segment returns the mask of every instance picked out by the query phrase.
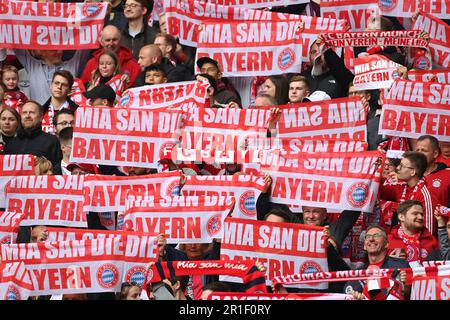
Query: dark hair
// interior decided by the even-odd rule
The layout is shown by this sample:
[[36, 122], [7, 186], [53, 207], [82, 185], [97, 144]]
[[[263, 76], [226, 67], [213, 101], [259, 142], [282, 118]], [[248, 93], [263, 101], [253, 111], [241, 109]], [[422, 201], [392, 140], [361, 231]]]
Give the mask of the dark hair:
[[164, 38], [166, 43], [172, 47], [171, 52], [170, 50], [170, 55], [172, 55], [175, 53], [177, 46], [177, 42], [175, 37], [169, 34], [162, 33], [158, 33], [155, 37], [155, 39], [158, 37], [162, 37]]
[[121, 286], [121, 290], [118, 297], [118, 300], [125, 300], [128, 294], [130, 289], [135, 286], [140, 288], [140, 286], [135, 282], [123, 282]]
[[433, 151], [439, 151], [439, 142], [437, 138], [431, 135], [422, 135], [417, 139], [417, 143], [419, 141], [429, 140], [430, 142], [431, 148], [432, 146]]
[[385, 230], [382, 226], [375, 224], [371, 224], [373, 225], [369, 225], [366, 230], [366, 233], [370, 230], [375, 228], [380, 230], [382, 233], [385, 239], [389, 239], [388, 238], [387, 234]]
[[211, 283], [207, 283], [203, 288], [203, 291], [208, 290], [210, 290], [214, 292], [231, 292], [231, 290], [229, 286], [225, 283], [221, 282], [209, 282]]
[[273, 208], [266, 214], [265, 215], [263, 220], [265, 220], [269, 217], [267, 216], [273, 215], [277, 216], [283, 219], [284, 219], [285, 222], [291, 222], [291, 217], [288, 212], [285, 211], [280, 208]]
[[18, 123], [18, 127], [17, 130], [21, 128], [22, 126], [21, 121], [21, 117], [17, 110], [15, 108], [9, 107], [5, 107], [0, 110], [0, 116], [6, 111], [8, 111], [13, 114], [14, 118], [16, 119]]
[[58, 122], [58, 117], [63, 114], [68, 114], [74, 116], [74, 112], [72, 110], [65, 108], [60, 110], [53, 116], [52, 121], [53, 126], [56, 126]]
[[144, 76], [147, 72], [152, 71], [157, 71], [162, 73], [164, 77], [168, 78], [165, 70], [162, 66], [162, 65], [158, 63], [155, 63], [150, 65], [146, 67], [145, 66], [144, 72]]
[[60, 76], [65, 78], [69, 83], [69, 91], [72, 87], [74, 82], [74, 78], [70, 71], [64, 70], [58, 70], [56, 71], [55, 71], [52, 78], [52, 82], [53, 82], [56, 76]]
[[[147, 9], [147, 14], [149, 10], [149, 4], [148, 2], [150, 1], [146, 0], [132, 0], [136, 2], [137, 2], [143, 7]], [[126, 2], [127, 1], [124, 1], [124, 6]]]
[[270, 80], [275, 86], [275, 97], [274, 97], [277, 102], [277, 105], [282, 105], [287, 104], [289, 100], [288, 96], [289, 90], [289, 85], [287, 80], [284, 76], [278, 75], [273, 75], [275, 76], [270, 76], [266, 79]]
[[61, 143], [62, 144], [67, 142], [71, 140], [72, 140], [73, 136], [73, 127], [67, 127], [63, 129], [62, 129], [59, 134], [59, 139]]
[[406, 214], [407, 211], [413, 206], [418, 205], [422, 207], [423, 209], [423, 206], [421, 202], [417, 200], [408, 200], [401, 202], [398, 206], [397, 210], [397, 214]]
[[411, 163], [412, 167], [415, 169], [417, 177], [422, 178], [427, 168], [427, 159], [425, 155], [423, 153], [419, 152], [412, 151], [408, 151], [403, 154], [403, 158], [408, 159]]
[[169, 279], [169, 280], [173, 286], [174, 284], [175, 286], [176, 282], [180, 282], [180, 291], [184, 292], [186, 289], [188, 285], [190, 279], [189, 276], [176, 276]]
[[386, 158], [386, 161], [390, 163], [390, 165], [397, 167], [400, 164], [401, 160], [402, 159], [396, 158]]

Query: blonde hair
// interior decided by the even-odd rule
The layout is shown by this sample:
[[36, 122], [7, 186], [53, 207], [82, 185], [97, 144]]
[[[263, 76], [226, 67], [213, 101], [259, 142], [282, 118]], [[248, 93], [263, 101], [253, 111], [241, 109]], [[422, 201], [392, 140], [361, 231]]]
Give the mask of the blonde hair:
[[52, 161], [50, 161], [44, 157], [37, 157], [35, 162], [34, 171], [36, 176], [45, 175], [48, 170], [53, 170], [53, 166], [51, 162]]

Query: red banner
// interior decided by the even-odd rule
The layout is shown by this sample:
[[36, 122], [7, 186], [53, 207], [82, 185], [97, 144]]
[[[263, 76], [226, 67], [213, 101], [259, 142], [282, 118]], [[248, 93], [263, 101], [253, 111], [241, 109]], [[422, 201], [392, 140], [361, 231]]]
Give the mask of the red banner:
[[193, 106], [202, 108], [207, 106], [206, 100], [207, 98], [207, 88], [210, 83], [198, 81], [185, 81], [187, 82], [182, 82], [162, 84], [147, 86], [143, 86], [129, 89], [124, 92], [120, 101], [120, 107], [129, 108], [158, 109], [168, 107], [174, 108], [181, 107], [187, 108]]
[[34, 175], [34, 168], [35, 156], [31, 155], [0, 155], [0, 208], [6, 208], [5, 188], [8, 182], [14, 178], [20, 176], [25, 176]]
[[378, 0], [321, 0], [320, 3], [321, 16], [325, 18], [343, 19], [347, 20], [350, 25], [352, 31], [364, 31], [367, 26], [367, 21], [373, 11], [379, 11], [378, 6]]
[[247, 141], [247, 149], [252, 150], [283, 150], [289, 153], [307, 152], [309, 153], [320, 152], [324, 153], [341, 152], [356, 152], [367, 151], [368, 145], [366, 142], [360, 141], [338, 139], [332, 140], [300, 138], [291, 138], [249, 138]]
[[0, 244], [8, 244], [16, 242], [19, 226], [22, 221], [25, 217], [25, 213], [19, 212], [10, 212], [6, 211], [4, 212], [0, 211]]
[[83, 227], [87, 226], [86, 216], [83, 211], [83, 188], [84, 176], [58, 175], [56, 176], [26, 176], [18, 177], [12, 180], [6, 189], [7, 209], [11, 212], [17, 211], [26, 214], [26, 219], [21, 222], [21, 226], [42, 225], [55, 225], [60, 226]]
[[302, 46], [300, 21], [290, 21], [272, 20], [270, 21], [262, 21], [244, 22], [240, 21], [222, 22], [211, 22], [205, 21], [202, 25], [202, 30], [199, 37], [196, 60], [202, 57], [209, 57], [217, 61], [222, 68], [223, 76], [259, 76], [279, 74], [294, 72], [300, 72], [302, 59], [301, 58]]
[[[285, 156], [274, 153], [265, 152], [258, 169], [270, 175], [273, 180], [271, 187], [271, 201], [278, 203], [293, 205], [300, 203], [306, 206], [322, 207], [339, 210], [371, 211], [375, 202], [379, 186], [382, 168], [380, 162], [384, 156], [377, 151], [366, 151], [368, 152], [332, 154], [296, 154]], [[247, 167], [243, 169], [248, 173]]]
[[26, 268], [23, 262], [16, 262], [12, 263], [4, 263], [0, 264], [0, 300], [27, 300], [33, 287], [31, 280], [29, 271]]
[[40, 49], [44, 48], [48, 50], [96, 49], [103, 26], [107, 8], [106, 3], [70, 3], [48, 2], [16, 1], [3, 0], [0, 6], [0, 47], [6, 48], [27, 49]]
[[310, 0], [209, 0], [211, 3], [223, 5], [240, 7], [247, 8], [266, 8], [274, 6], [283, 6], [294, 5], [304, 3], [308, 3]]
[[448, 107], [450, 103], [450, 84], [426, 83], [397, 79], [392, 86], [390, 90], [384, 97], [379, 132], [380, 134], [398, 136], [403, 137], [416, 138], [426, 134], [435, 136], [439, 141], [450, 141], [450, 111]]
[[[448, 68], [450, 67], [450, 26], [443, 21], [439, 19], [432, 15], [421, 12], [414, 25], [414, 29], [421, 30], [427, 32], [430, 36], [430, 43], [429, 45], [432, 57], [434, 63], [443, 67]], [[450, 3], [448, 7], [450, 10]]]
[[243, 149], [245, 144], [245, 139], [252, 136], [266, 136], [267, 130], [272, 114], [270, 110], [262, 109], [214, 108], [193, 108], [188, 111], [187, 118], [183, 123], [184, 127], [181, 136], [181, 147], [186, 149], [207, 150], [214, 150], [218, 152], [229, 150], [233, 151], [239, 149]]
[[70, 158], [72, 162], [124, 166], [133, 166], [149, 168], [156, 168], [161, 154], [166, 146], [174, 146], [178, 140], [178, 132], [181, 122], [181, 111], [170, 111], [100, 107], [79, 107], [76, 112], [73, 140]]
[[181, 190], [181, 194], [185, 196], [229, 196], [234, 197], [236, 201], [232, 216], [236, 218], [256, 219], [256, 203], [259, 196], [266, 186], [263, 177], [252, 175], [238, 175], [224, 176], [187, 176], [184, 184]]
[[379, 0], [379, 6], [382, 14], [386, 16], [401, 17], [409, 18], [415, 13], [420, 10], [420, 11], [435, 15], [436, 16], [441, 19], [450, 19], [450, 3], [446, 0], [431, 0], [427, 1], [405, 0]]
[[234, 200], [232, 197], [212, 196], [176, 196], [174, 197], [168, 197], [154, 198], [152, 202], [148, 197], [145, 203], [138, 201], [130, 201], [124, 216], [123, 230], [128, 231], [134, 231], [153, 234], [157, 235], [164, 234], [168, 243], [209, 243], [215, 238], [222, 239], [224, 220], [230, 212], [234, 205]]
[[440, 69], [436, 70], [412, 70], [408, 71], [408, 80], [410, 80], [420, 82], [435, 82], [445, 84], [450, 84], [450, 69]]
[[355, 97], [334, 99], [325, 101], [286, 105], [282, 106], [282, 113], [278, 123], [278, 137], [293, 137], [297, 138], [301, 137], [329, 139], [340, 139], [366, 141], [366, 113], [360, 98]]
[[[319, 272], [328, 270], [325, 247], [324, 241], [322, 237], [322, 227], [314, 227], [301, 224], [281, 223], [277, 223], [244, 219], [228, 218], [225, 222], [225, 230], [221, 245], [221, 260], [227, 260], [231, 259], [240, 260], [256, 259], [265, 265], [267, 269], [266, 274], [266, 284], [270, 286], [270, 281], [268, 280], [280, 275], [290, 274], [297, 269], [300, 272]], [[230, 281], [235, 282], [238, 280], [233, 277], [221, 277], [220, 281]], [[315, 289], [326, 289], [326, 285], [315, 287]]]
[[208, 296], [207, 300], [227, 300], [225, 301], [234, 300], [270, 300], [274, 301], [283, 300], [354, 300], [353, 295], [334, 293], [293, 293], [285, 294], [257, 293], [253, 294], [236, 292], [233, 293], [229, 292], [213, 292]]
[[398, 77], [397, 68], [402, 65], [396, 63], [382, 55], [375, 54], [373, 55], [365, 56], [354, 59], [354, 71], [355, 76], [353, 80], [353, 84], [356, 90], [369, 90], [386, 88], [390, 88], [394, 80]]
[[113, 176], [91, 175], [85, 177], [84, 188], [84, 211], [89, 212], [101, 212], [120, 211], [125, 209], [125, 202], [128, 190], [133, 190], [140, 193], [147, 193], [158, 196], [178, 195], [182, 174], [177, 171], [139, 176], [123, 176], [125, 177]]
[[[165, 4], [167, 24], [169, 33], [179, 38], [181, 43], [186, 45], [195, 47], [197, 46], [201, 23], [212, 20], [217, 22], [240, 21], [261, 21], [274, 20], [291, 21], [300, 20], [304, 23], [301, 31], [302, 39], [302, 61], [309, 61], [309, 49], [312, 43], [317, 37], [321, 33], [325, 31], [343, 31], [346, 27], [346, 20], [340, 20], [317, 17], [295, 15], [261, 10], [251, 10], [248, 5], [244, 8], [236, 5], [236, 1], [228, 2], [205, 2], [190, 0], [168, 0]], [[229, 3], [223, 7], [222, 3]]]
[[123, 281], [135, 281], [142, 285], [145, 279], [145, 267], [151, 261], [156, 259], [157, 255], [154, 237], [142, 234], [124, 233], [122, 237], [100, 238], [81, 240], [3, 245], [1, 249], [1, 258], [4, 263], [23, 261], [29, 271], [33, 285], [32, 295], [40, 295], [74, 293], [105, 292], [118, 292]]
[[352, 46], [350, 47], [394, 46], [417, 47], [428, 47], [428, 42], [420, 37], [420, 30], [395, 30], [393, 31], [377, 31], [355, 32], [336, 32], [323, 34], [324, 41], [330, 46], [339, 47], [345, 47]]
[[46, 242], [64, 241], [83, 240], [90, 240], [100, 238], [120, 238], [123, 234], [123, 232], [119, 231], [100, 230], [86, 229], [63, 228], [59, 228], [47, 227], [46, 229], [48, 236]]
[[411, 295], [410, 300], [450, 300], [450, 274], [443, 276], [436, 276], [416, 277], [413, 281], [411, 291]]

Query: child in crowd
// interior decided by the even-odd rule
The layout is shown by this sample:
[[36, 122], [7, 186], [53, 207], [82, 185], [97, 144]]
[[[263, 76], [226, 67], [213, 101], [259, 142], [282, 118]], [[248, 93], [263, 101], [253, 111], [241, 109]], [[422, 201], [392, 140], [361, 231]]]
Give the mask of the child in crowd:
[[15, 66], [7, 65], [2, 68], [1, 73], [1, 82], [5, 89], [3, 100], [3, 106], [15, 108], [19, 113], [22, 105], [28, 100], [26, 95], [21, 91], [18, 86], [19, 80], [18, 70]]

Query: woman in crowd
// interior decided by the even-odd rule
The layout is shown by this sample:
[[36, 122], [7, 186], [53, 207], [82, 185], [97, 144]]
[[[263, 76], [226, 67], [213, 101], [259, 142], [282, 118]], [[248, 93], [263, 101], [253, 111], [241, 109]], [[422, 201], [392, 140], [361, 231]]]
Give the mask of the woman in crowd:
[[18, 130], [21, 126], [21, 121], [19, 113], [15, 109], [10, 107], [6, 107], [0, 111], [0, 154], [3, 154], [4, 147], [7, 142], [12, 138], [16, 136]]

